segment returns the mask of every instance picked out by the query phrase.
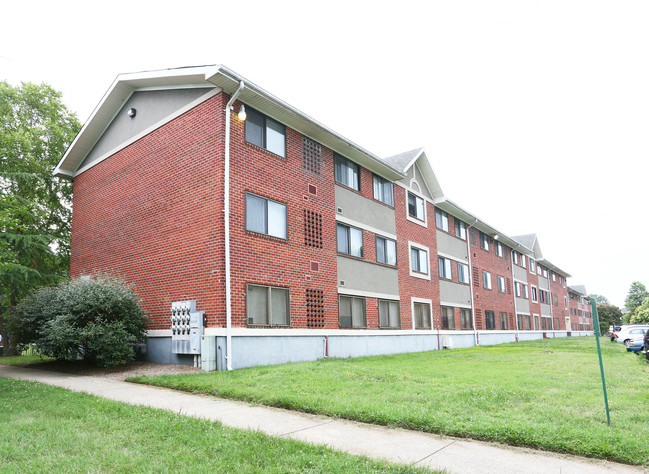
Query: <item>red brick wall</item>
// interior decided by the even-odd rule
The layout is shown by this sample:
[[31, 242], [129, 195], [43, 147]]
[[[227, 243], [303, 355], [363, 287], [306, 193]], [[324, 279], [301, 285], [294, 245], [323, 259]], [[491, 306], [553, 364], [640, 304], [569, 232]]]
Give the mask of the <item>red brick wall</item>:
[[75, 178], [72, 227], [71, 276], [101, 272], [117, 275], [132, 283], [146, 310], [152, 317], [151, 329], [168, 329], [171, 301], [196, 299], [200, 310], [205, 310], [210, 324], [214, 325], [221, 308], [223, 257], [223, 209], [220, 198], [223, 194], [223, 151], [224, 95], [218, 95], [201, 104], [113, 155]]
[[[407, 190], [395, 184], [394, 190], [396, 227], [397, 231], [397, 253], [400, 301], [401, 323], [402, 329], [412, 329], [413, 323], [411, 297], [423, 298], [432, 300], [431, 312], [432, 318], [431, 328], [436, 329], [441, 328], [440, 301], [435, 223], [435, 207], [426, 200], [427, 229], [407, 219], [408, 211], [406, 203]], [[431, 276], [431, 281], [410, 276], [410, 259], [409, 240], [429, 248], [429, 272]]]
[[[485, 311], [493, 311], [496, 319], [496, 329], [499, 329], [499, 312], [506, 312], [508, 316], [508, 326], [510, 330], [516, 330], [514, 303], [514, 293], [511, 264], [511, 249], [503, 244], [503, 257], [497, 257], [495, 250], [495, 241], [489, 237], [489, 252], [480, 247], [480, 235], [478, 230], [471, 228], [469, 232], [472, 272], [472, 279], [474, 294], [474, 301], [476, 316], [476, 329], [481, 330], [486, 329], [485, 316]], [[482, 271], [487, 271], [491, 273], [492, 283], [492, 290], [484, 289]], [[498, 291], [497, 275], [505, 277], [506, 287], [506, 292], [502, 293]]]

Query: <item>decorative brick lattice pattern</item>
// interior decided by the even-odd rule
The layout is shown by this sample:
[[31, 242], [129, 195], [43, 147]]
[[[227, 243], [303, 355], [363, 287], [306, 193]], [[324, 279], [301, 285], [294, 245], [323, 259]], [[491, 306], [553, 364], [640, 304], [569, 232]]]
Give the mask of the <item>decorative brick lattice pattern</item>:
[[324, 309], [324, 290], [306, 289], [306, 305], [307, 327], [310, 328], [321, 328], [325, 326]]
[[302, 165], [303, 169], [312, 173], [318, 176], [322, 176], [322, 169], [321, 165], [322, 161], [322, 149], [321, 145], [306, 137], [303, 137], [303, 156]]
[[322, 248], [323, 244], [322, 227], [322, 215], [319, 213], [305, 209], [304, 212], [304, 242], [306, 246], [317, 248]]

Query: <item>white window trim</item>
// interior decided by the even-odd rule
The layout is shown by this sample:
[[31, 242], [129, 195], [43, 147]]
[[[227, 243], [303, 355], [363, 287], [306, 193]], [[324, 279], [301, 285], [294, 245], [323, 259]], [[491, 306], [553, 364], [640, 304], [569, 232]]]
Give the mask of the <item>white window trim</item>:
[[414, 308], [414, 303], [423, 303], [429, 305], [429, 312], [431, 320], [431, 326], [430, 330], [433, 331], [433, 323], [434, 319], [433, 315], [432, 300], [428, 299], [415, 297], [411, 297], [411, 327], [413, 331], [420, 333], [423, 329], [415, 329]]
[[[485, 270], [483, 270], [482, 273], [482, 285], [483, 289], [489, 290], [493, 290], [493, 280], [491, 272], [489, 272]], [[485, 274], [489, 275], [489, 286], [488, 288], [484, 285], [485, 281]]]
[[[501, 275], [497, 275], [497, 279], [496, 277], [497, 283], [497, 289], [499, 293], [500, 293], [507, 294], [506, 279], [505, 277]], [[500, 291], [500, 285], [498, 284], [501, 280], [502, 278], [503, 284], [503, 291]]]
[[[408, 250], [409, 268], [410, 276], [418, 278], [427, 280], [431, 280], [431, 270], [430, 251], [428, 247], [417, 243], [409, 241], [408, 244]], [[411, 249], [414, 247], [421, 250], [426, 250], [428, 257], [428, 273], [426, 274], [421, 273], [413, 271], [411, 256]]]
[[[529, 285], [530, 291], [530, 297], [533, 303], [538, 303], [539, 298], [538, 289], [538, 288], [536, 285]], [[532, 288], [536, 289], [536, 292], [537, 296], [535, 300], [534, 298], [534, 292], [531, 291]]]
[[[428, 227], [427, 220], [427, 204], [428, 200], [420, 193], [415, 191], [411, 188], [406, 188], [405, 199], [405, 204], [406, 216], [407, 220], [426, 228]], [[408, 193], [411, 193], [416, 196], [422, 199], [424, 203], [424, 220], [422, 221], [414, 217], [410, 216], [409, 212]]]

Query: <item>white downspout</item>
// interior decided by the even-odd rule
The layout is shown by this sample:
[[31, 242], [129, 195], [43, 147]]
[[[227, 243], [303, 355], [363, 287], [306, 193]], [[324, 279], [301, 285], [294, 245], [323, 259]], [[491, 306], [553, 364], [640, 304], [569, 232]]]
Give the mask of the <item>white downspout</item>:
[[[512, 288], [514, 304], [514, 312], [516, 327], [515, 339], [518, 343], [520, 337], [519, 333], [520, 329], [518, 323], [517, 302], [516, 297], [517, 299], [515, 285], [514, 262], [513, 255], [514, 249], [512, 249], [510, 255], [510, 261], [512, 280]], [[516, 248], [520, 248], [519, 244]]]
[[226, 298], [226, 367], [228, 371], [232, 370], [232, 335], [231, 280], [230, 238], [230, 126], [232, 106], [244, 87], [244, 82], [240, 80], [240, 85], [227, 104], [225, 110], [226, 115], [225, 130], [224, 183], [224, 206], [225, 272]]
[[474, 337], [474, 345], [478, 347], [478, 340], [476, 324], [475, 315], [475, 306], [473, 285], [474, 285], [472, 273], [472, 264], [470, 242], [470, 229], [476, 225], [478, 221], [477, 217], [474, 223], [467, 227], [467, 233], [466, 237], [469, 267], [470, 287], [471, 305], [472, 321]]

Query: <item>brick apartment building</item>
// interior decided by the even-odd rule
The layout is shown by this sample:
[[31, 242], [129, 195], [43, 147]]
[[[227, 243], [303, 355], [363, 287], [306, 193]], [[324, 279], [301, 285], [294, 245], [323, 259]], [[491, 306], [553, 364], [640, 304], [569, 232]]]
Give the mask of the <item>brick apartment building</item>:
[[175, 318], [171, 305], [195, 300], [195, 310], [205, 312], [198, 328], [204, 355], [208, 346], [218, 369], [336, 357], [395, 353], [593, 333], [583, 287], [567, 287], [567, 273], [543, 257], [536, 235], [507, 236], [446, 198], [423, 148], [382, 159], [307, 116], [224, 66], [207, 66], [119, 75], [57, 166], [55, 174], [74, 181], [71, 276], [82, 277], [101, 272], [117, 275], [132, 283], [151, 319], [146, 354], [150, 361], [189, 364], [199, 356], [174, 344], [190, 332], [185, 320]]

